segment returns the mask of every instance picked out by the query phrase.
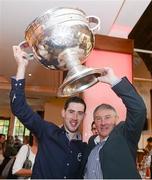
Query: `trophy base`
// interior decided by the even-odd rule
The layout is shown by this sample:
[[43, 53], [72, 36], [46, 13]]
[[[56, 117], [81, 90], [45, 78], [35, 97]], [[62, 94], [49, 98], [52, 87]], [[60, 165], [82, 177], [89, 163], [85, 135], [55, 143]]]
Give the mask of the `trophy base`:
[[[81, 92], [97, 83], [98, 81], [97, 77], [101, 76], [102, 72], [102, 70], [100, 69], [86, 68], [85, 66], [79, 65], [79, 72], [70, 72], [70, 70], [66, 78], [63, 83], [59, 88], [57, 94], [58, 97], [65, 97], [72, 96], [76, 94]], [[72, 75], [70, 74], [72, 73]]]

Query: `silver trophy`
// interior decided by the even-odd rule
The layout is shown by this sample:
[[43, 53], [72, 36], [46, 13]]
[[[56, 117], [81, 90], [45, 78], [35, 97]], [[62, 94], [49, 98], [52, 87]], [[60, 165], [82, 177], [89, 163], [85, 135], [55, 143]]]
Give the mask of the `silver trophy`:
[[82, 10], [75, 8], [60, 7], [60, 8], [51, 9], [47, 11], [35, 19], [27, 28], [25, 32], [25, 41], [20, 44], [21, 49], [26, 51], [28, 48], [28, 59], [35, 59], [39, 61], [43, 66], [49, 69], [55, 70], [59, 70], [68, 71], [67, 75], [62, 84], [58, 90], [57, 95], [61, 97], [71, 96], [77, 93], [81, 92], [97, 83], [98, 81], [97, 77], [101, 75], [101, 69], [88, 68], [82, 64], [86, 61], [86, 57], [89, 55], [93, 48], [95, 43], [95, 38], [93, 32], [99, 29], [100, 25], [100, 19], [95, 16], [87, 16]]

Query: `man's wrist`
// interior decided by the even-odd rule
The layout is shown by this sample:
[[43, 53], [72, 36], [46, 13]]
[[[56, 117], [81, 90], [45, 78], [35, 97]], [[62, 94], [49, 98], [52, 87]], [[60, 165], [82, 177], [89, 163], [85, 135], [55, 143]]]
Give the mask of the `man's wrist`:
[[119, 83], [122, 79], [120, 78], [116, 78], [112, 80], [114, 81], [111, 82], [111, 85], [112, 87]]
[[25, 66], [18, 66], [17, 72], [16, 75], [16, 80], [23, 79], [25, 78], [25, 74], [26, 68]]

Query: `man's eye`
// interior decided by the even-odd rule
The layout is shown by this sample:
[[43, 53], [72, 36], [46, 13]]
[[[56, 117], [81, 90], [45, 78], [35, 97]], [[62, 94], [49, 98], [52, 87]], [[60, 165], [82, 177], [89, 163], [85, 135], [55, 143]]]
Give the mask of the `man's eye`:
[[78, 112], [79, 115], [84, 115], [84, 112]]
[[69, 113], [73, 113], [74, 111], [73, 110], [69, 110]]
[[105, 119], [110, 119], [112, 117], [110, 116], [105, 116]]
[[99, 121], [100, 119], [101, 121], [101, 117], [95, 117], [95, 120]]

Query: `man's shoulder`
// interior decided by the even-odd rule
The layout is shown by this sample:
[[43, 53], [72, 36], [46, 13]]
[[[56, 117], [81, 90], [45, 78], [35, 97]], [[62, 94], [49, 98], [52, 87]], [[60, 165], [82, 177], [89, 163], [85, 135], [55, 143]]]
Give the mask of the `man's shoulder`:
[[94, 140], [97, 136], [98, 135], [93, 135], [89, 138], [88, 143], [89, 144], [94, 144]]

